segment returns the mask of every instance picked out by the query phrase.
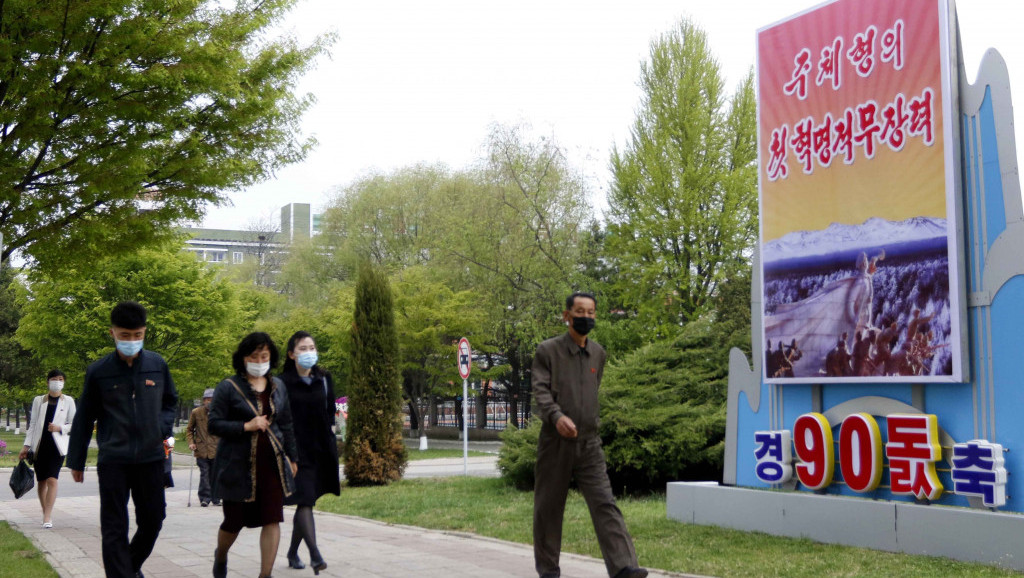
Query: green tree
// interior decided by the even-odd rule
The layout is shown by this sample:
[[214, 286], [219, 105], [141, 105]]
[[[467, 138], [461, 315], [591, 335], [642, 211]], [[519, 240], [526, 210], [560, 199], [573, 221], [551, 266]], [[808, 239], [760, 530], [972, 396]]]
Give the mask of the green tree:
[[713, 315], [690, 321], [674, 340], [661, 340], [642, 347], [607, 367], [601, 388], [601, 434], [608, 463], [609, 476], [617, 490], [663, 490], [666, 482], [680, 480], [714, 480], [720, 478], [724, 447], [729, 345], [739, 339], [737, 332], [749, 335], [749, 328], [715, 322]]
[[423, 267], [412, 267], [395, 275], [395, 308], [401, 358], [401, 368], [403, 390], [409, 402], [411, 429], [419, 430], [427, 398], [432, 395], [461, 393], [461, 379], [457, 371], [456, 346], [459, 337], [473, 338], [480, 332], [483, 321], [483, 312], [479, 306], [479, 296], [471, 290], [455, 292], [442, 282], [431, 278], [429, 271]]
[[509, 367], [502, 374], [502, 383], [511, 398], [511, 420], [518, 427], [518, 410], [528, 398], [530, 385], [528, 372], [537, 343], [565, 329], [559, 321], [565, 297], [580, 281], [581, 247], [592, 218], [583, 177], [570, 166], [559, 144], [548, 138], [530, 139], [524, 127], [495, 126], [488, 140], [485, 164], [467, 179], [440, 188], [432, 206], [437, 208], [441, 225], [425, 231], [436, 264], [446, 267], [453, 287], [472, 287], [482, 296], [488, 327], [477, 347], [497, 354]]
[[0, 3], [0, 231], [5, 241], [0, 260], [17, 250], [55, 270], [77, 256], [83, 260], [100, 251], [124, 251], [171, 234], [169, 224], [200, 217], [207, 202], [224, 202], [224, 191], [258, 183], [282, 166], [303, 159], [314, 142], [298, 136], [300, 116], [313, 99], [293, 92], [298, 78], [328, 46], [333, 38], [323, 35], [305, 47], [288, 37], [273, 39], [267, 34], [297, 0], [239, 0], [231, 7], [214, 0], [100, 0], [85, 2], [46, 0], [13, 0]]
[[34, 396], [46, 392], [43, 387], [46, 370], [40, 366], [37, 359], [16, 340], [16, 333], [22, 317], [22, 306], [24, 299], [20, 298], [25, 288], [17, 278], [15, 270], [5, 263], [0, 263], [0, 405], [9, 408], [27, 404]]
[[757, 231], [756, 158], [756, 116], [752, 73], [742, 80], [732, 98], [726, 102], [719, 66], [710, 51], [705, 31], [686, 19], [674, 29], [652, 42], [649, 61], [642, 64], [640, 85], [644, 96], [625, 150], [614, 149], [611, 156], [612, 180], [606, 256], [615, 268], [615, 288], [628, 312], [645, 325], [646, 341], [677, 335], [681, 327], [710, 309], [720, 283], [748, 266]]
[[329, 245], [341, 270], [355, 271], [360, 263], [366, 260], [383, 267], [390, 272], [428, 262], [431, 256], [425, 245], [424, 232], [439, 225], [436, 209], [431, 205], [439, 187], [451, 185], [452, 177], [444, 165], [415, 165], [396, 170], [388, 174], [374, 173], [364, 176], [340, 190], [337, 197], [324, 214], [323, 243]]
[[387, 277], [367, 262], [360, 269], [356, 288], [354, 314], [352, 326], [352, 372], [349, 387], [349, 413], [344, 454], [346, 479], [350, 485], [383, 485], [400, 478], [406, 464], [406, 453], [401, 430], [401, 375], [398, 367], [399, 351], [392, 294]]
[[217, 271], [196, 260], [192, 254], [182, 251], [180, 243], [167, 243], [161, 246], [101, 259], [87, 266], [64, 271], [59, 277], [38, 271], [33, 274], [17, 338], [25, 348], [35, 352], [46, 366], [60, 367], [68, 376], [68, 393], [79, 394], [87, 364], [112, 351], [113, 344], [108, 332], [110, 311], [119, 301], [134, 300], [144, 305], [149, 313], [145, 347], [160, 354], [167, 360], [182, 399], [198, 398], [204, 389], [212, 386], [231, 370], [230, 353], [265, 305], [264, 299], [256, 292], [218, 278]]

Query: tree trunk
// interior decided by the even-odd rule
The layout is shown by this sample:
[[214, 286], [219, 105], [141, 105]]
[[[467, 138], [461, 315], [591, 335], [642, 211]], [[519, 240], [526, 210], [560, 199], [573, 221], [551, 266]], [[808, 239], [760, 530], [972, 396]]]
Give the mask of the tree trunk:
[[487, 397], [488, 385], [487, 387], [483, 381], [481, 382], [480, 393], [476, 399], [475, 410], [476, 412], [475, 429], [486, 429], [487, 423]]
[[410, 413], [410, 431], [413, 437], [419, 437], [418, 431], [420, 428], [419, 421], [419, 413], [417, 409], [418, 401], [417, 399], [409, 399], [408, 406]]

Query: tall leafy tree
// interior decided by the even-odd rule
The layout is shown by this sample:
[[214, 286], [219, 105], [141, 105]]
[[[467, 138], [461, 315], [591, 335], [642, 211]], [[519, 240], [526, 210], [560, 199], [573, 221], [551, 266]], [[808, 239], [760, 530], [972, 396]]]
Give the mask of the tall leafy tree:
[[687, 20], [652, 42], [649, 60], [641, 66], [642, 102], [625, 149], [614, 149], [611, 156], [612, 180], [606, 255], [615, 268], [615, 289], [626, 310], [647, 325], [642, 329], [648, 340], [676, 335], [683, 325], [709, 310], [721, 283], [749, 265], [748, 259], [757, 234], [756, 159], [756, 116], [752, 73], [743, 79], [730, 99], [725, 98], [719, 65], [710, 51], [706, 32]]
[[406, 464], [406, 450], [402, 439], [401, 402], [401, 377], [398, 365], [399, 349], [395, 321], [393, 298], [387, 278], [383, 272], [366, 263], [360, 269], [356, 287], [354, 312], [351, 330], [352, 370], [349, 386], [349, 415], [347, 425], [347, 437], [344, 454], [346, 479], [350, 485], [383, 485], [400, 478]]
[[503, 374], [503, 383], [511, 398], [512, 421], [517, 426], [519, 405], [528, 401], [530, 364], [537, 343], [561, 330], [560, 315], [565, 297], [580, 280], [581, 246], [592, 218], [583, 178], [569, 164], [560, 146], [550, 138], [531, 139], [523, 126], [494, 126], [488, 140], [484, 164], [467, 179], [441, 188], [433, 204], [438, 209], [442, 225], [427, 232], [434, 237], [429, 241], [437, 260], [447, 266], [454, 287], [474, 287], [484, 299], [489, 326], [480, 349], [498, 353], [509, 367]]
[[484, 318], [484, 310], [479, 307], [480, 297], [471, 290], [454, 292], [442, 280], [434, 279], [426, 267], [413, 267], [400, 272], [394, 277], [396, 322], [401, 354], [401, 368], [403, 390], [409, 403], [412, 430], [420, 429], [426, 399], [433, 394], [452, 394], [461, 391], [461, 381], [457, 372], [456, 343], [461, 336], [473, 340], [480, 333]]
[[114, 349], [108, 332], [110, 311], [119, 301], [134, 300], [144, 305], [149, 313], [145, 347], [160, 354], [167, 360], [182, 399], [196, 398], [230, 371], [230, 354], [238, 340], [251, 325], [266, 302], [257, 292], [218, 278], [218, 272], [198, 261], [192, 254], [182, 251], [180, 243], [170, 243], [98, 260], [88, 266], [64, 271], [60, 276], [37, 272], [33, 275], [17, 337], [22, 346], [34, 352], [47, 366], [60, 367], [68, 376], [67, 393], [78, 395], [87, 365]]
[[24, 348], [16, 339], [16, 332], [23, 314], [22, 308], [24, 287], [15, 275], [16, 271], [6, 264], [0, 263], [0, 403], [9, 408], [29, 402], [33, 396], [38, 395], [45, 391], [42, 386], [45, 378], [44, 371], [31, 351]]
[[342, 270], [355, 271], [359, 263], [366, 261], [384, 267], [388, 272], [429, 262], [431, 255], [425, 246], [424, 233], [430, 228], [438, 226], [436, 208], [431, 205], [439, 187], [449, 185], [453, 177], [444, 165], [415, 165], [396, 170], [390, 173], [371, 173], [342, 188], [324, 216], [325, 227], [322, 242], [331, 246]]
[[171, 233], [166, 225], [200, 217], [207, 202], [223, 202], [225, 191], [257, 183], [282, 166], [304, 158], [314, 141], [299, 136], [299, 119], [313, 97], [294, 94], [297, 79], [330, 44], [331, 36], [322, 36], [306, 47], [287, 37], [275, 39], [266, 34], [297, 0], [236, 0], [233, 4], [211, 0], [98, 0], [83, 2], [48, 0], [11, 0], [0, 3], [0, 232], [5, 240], [0, 259], [20, 250], [46, 267], [66, 266], [73, 257], [86, 258], [99, 252], [128, 250]]

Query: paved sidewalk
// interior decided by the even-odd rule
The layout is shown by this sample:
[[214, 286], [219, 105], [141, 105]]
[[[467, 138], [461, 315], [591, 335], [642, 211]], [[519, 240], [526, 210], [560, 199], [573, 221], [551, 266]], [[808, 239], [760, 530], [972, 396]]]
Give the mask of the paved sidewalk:
[[[349, 576], [395, 578], [414, 576], [418, 578], [505, 578], [534, 576], [532, 547], [468, 535], [386, 524], [358, 518], [317, 512], [316, 523], [320, 548], [330, 566], [321, 576]], [[53, 518], [55, 528], [42, 530], [38, 500], [31, 494], [20, 500], [0, 502], [0, 519], [6, 520], [32, 540], [62, 577], [102, 578], [98, 497], [58, 498]], [[210, 576], [216, 531], [223, 517], [219, 507], [186, 507], [187, 491], [173, 488], [167, 492], [167, 518], [153, 554], [142, 568], [147, 578], [178, 578], [192, 576]], [[230, 552], [229, 576], [252, 578], [259, 574], [258, 529], [244, 529]], [[606, 575], [603, 562], [597, 559], [563, 553], [562, 558], [563, 576], [567, 578], [592, 578]], [[291, 508], [286, 508], [280, 548], [274, 574], [278, 578], [312, 576], [311, 570], [296, 571], [288, 568], [285, 555], [291, 532]], [[666, 573], [651, 573], [654, 578], [682, 575]], [[308, 563], [308, 554], [303, 547], [299, 552]]]

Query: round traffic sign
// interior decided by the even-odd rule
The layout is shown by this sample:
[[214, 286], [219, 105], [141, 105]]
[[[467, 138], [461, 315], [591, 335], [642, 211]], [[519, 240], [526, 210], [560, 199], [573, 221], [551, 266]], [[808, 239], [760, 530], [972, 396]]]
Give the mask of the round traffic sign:
[[458, 367], [460, 376], [464, 379], [468, 379], [471, 369], [471, 350], [469, 342], [466, 338], [461, 338], [458, 343], [457, 356]]

